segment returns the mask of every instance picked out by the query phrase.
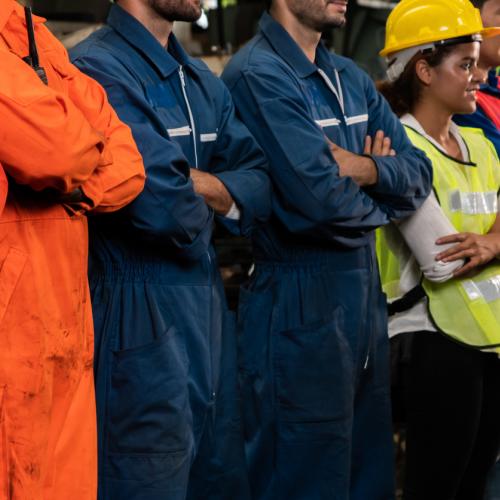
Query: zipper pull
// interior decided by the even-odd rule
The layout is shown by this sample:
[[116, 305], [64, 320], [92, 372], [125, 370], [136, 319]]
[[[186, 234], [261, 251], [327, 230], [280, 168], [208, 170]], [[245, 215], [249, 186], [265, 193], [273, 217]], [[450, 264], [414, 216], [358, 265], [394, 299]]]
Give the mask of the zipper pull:
[[185, 88], [186, 86], [183, 70], [181, 65], [179, 68], [179, 74], [182, 86]]

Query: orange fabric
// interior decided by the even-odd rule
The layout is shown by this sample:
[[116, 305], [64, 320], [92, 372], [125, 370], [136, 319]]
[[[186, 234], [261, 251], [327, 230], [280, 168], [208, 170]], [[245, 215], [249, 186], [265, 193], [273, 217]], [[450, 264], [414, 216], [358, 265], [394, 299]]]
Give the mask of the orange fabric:
[[0, 217], [4, 208], [7, 195], [8, 188], [8, 184], [6, 176], [2, 166], [0, 164]]
[[480, 91], [476, 93], [477, 101], [485, 113], [491, 120], [495, 125], [498, 130], [500, 130], [500, 99], [495, 95], [491, 95], [485, 92]]
[[[0, 500], [94, 500], [96, 496], [96, 428], [92, 362], [93, 352], [92, 318], [87, 280], [87, 228], [85, 211], [115, 211], [132, 200], [141, 191], [144, 181], [143, 164], [128, 127], [121, 123], [107, 101], [103, 89], [69, 63], [65, 50], [43, 25], [42, 20], [36, 18], [36, 35], [41, 65], [47, 71], [49, 86], [45, 86], [31, 68], [21, 60], [28, 52], [23, 9], [13, 0], [0, 0], [0, 162], [8, 177], [8, 190], [0, 169], [0, 207], [3, 193], [8, 196], [0, 217]], [[58, 192], [69, 193], [80, 187], [88, 199], [70, 209], [57, 202]]]

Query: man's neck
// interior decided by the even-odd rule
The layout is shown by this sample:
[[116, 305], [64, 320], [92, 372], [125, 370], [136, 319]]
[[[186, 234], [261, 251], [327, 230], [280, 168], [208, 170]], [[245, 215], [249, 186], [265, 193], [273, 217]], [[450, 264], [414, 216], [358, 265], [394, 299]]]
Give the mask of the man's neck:
[[173, 29], [173, 22], [167, 20], [154, 11], [147, 3], [140, 2], [136, 2], [132, 0], [120, 0], [119, 5], [122, 8], [139, 21], [158, 41], [162, 46], [167, 47], [169, 37]]
[[321, 38], [321, 33], [314, 30], [303, 25], [299, 21], [290, 11], [282, 9], [275, 9], [271, 8], [270, 14], [277, 22], [281, 24], [284, 28], [303, 51], [309, 60], [314, 63], [316, 55], [316, 50]]

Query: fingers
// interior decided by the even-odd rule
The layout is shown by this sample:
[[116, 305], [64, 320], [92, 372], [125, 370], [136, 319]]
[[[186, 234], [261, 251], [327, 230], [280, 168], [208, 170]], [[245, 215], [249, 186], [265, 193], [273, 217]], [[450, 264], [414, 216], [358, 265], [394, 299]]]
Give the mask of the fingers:
[[475, 244], [474, 235], [467, 233], [456, 233], [458, 234], [451, 235], [441, 238], [436, 241], [437, 244], [458, 243], [436, 255], [435, 259], [440, 261], [447, 262], [464, 258], [472, 257], [477, 254], [477, 249]]
[[391, 139], [388, 137], [384, 137], [382, 144], [382, 151], [381, 156], [388, 156], [391, 150]]
[[367, 135], [365, 138], [364, 149], [364, 154], [370, 155], [372, 152], [372, 140], [371, 136]]
[[438, 245], [442, 245], [451, 243], [455, 243], [464, 242], [466, 239], [468, 235], [467, 233], [455, 233], [457, 234], [453, 234], [442, 237], [436, 240], [436, 244]]
[[382, 156], [383, 147], [384, 139], [384, 133], [382, 130], [378, 130], [375, 135], [374, 139], [373, 140], [372, 151], [371, 153], [376, 156]]
[[475, 257], [480, 258], [480, 257], [475, 250], [469, 247], [465, 247], [458, 245], [448, 250], [446, 254], [443, 253], [443, 256], [440, 258], [436, 257], [436, 259], [445, 262], [449, 262], [467, 258], [471, 258]]
[[378, 130], [375, 135], [373, 139], [370, 136], [371, 149], [367, 151], [367, 146], [368, 142], [365, 138], [365, 154], [371, 154], [375, 156], [396, 156], [396, 151], [391, 148], [391, 138], [385, 135], [382, 130]]
[[461, 277], [467, 274], [473, 270], [478, 266], [482, 263], [481, 262], [480, 259], [474, 258], [473, 258], [463, 266], [457, 270], [453, 273], [454, 277]]

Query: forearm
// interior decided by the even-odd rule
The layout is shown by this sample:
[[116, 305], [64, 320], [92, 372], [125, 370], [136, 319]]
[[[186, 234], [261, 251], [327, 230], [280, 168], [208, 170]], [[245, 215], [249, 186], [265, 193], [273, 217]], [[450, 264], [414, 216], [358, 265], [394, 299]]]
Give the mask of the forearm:
[[215, 176], [192, 168], [191, 171], [191, 179], [193, 183], [195, 192], [204, 198], [207, 204], [219, 215], [226, 215], [230, 210], [234, 203], [234, 201], [224, 184]]
[[16, 71], [16, 85], [0, 89], [0, 105], [2, 145], [0, 159], [5, 169], [15, 182], [29, 186], [38, 191], [49, 188], [68, 193], [79, 187], [88, 179], [99, 163], [105, 145], [105, 137], [95, 128], [88, 121], [72, 100], [66, 95], [42, 84], [34, 72], [30, 70], [20, 59], [9, 53], [2, 53], [3, 61]]
[[362, 187], [367, 187], [372, 186], [376, 184], [378, 180], [378, 172], [377, 165], [374, 159], [367, 155], [368, 156], [359, 156], [358, 159], [351, 172], [347, 174], [342, 173], [342, 175], [350, 175], [357, 184]]
[[434, 195], [432, 193], [423, 204], [413, 215], [397, 224], [397, 226], [405, 241], [418, 263], [425, 277], [431, 281], [440, 282], [446, 281], [454, 276], [452, 274], [464, 264], [464, 259], [450, 262], [443, 262], [436, 259], [436, 255], [442, 251], [452, 246], [452, 244], [448, 244], [445, 248], [436, 244], [436, 240], [444, 236], [456, 233], [455, 229], [449, 220], [445, 216]]

